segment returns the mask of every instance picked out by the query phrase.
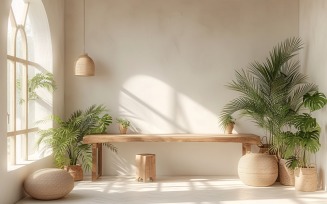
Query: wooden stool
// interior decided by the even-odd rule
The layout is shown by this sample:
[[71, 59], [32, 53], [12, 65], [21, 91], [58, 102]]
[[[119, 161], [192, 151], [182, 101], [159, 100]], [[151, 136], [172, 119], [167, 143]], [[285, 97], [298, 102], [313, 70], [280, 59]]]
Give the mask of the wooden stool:
[[155, 154], [137, 154], [136, 157], [136, 165], [137, 169], [136, 174], [136, 178], [139, 182], [140, 181], [146, 182], [147, 180], [154, 181], [156, 178], [156, 167]]

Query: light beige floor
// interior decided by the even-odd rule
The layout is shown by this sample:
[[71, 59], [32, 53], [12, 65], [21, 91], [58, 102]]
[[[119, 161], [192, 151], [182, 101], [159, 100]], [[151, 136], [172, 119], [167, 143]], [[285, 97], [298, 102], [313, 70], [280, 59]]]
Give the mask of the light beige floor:
[[156, 182], [148, 183], [143, 183], [135, 181], [134, 177], [103, 177], [92, 183], [88, 177], [85, 181], [76, 182], [73, 190], [65, 199], [50, 201], [42, 201], [34, 200], [28, 197], [16, 203], [19, 204], [37, 204], [46, 203], [50, 204], [54, 203], [73, 204], [88, 204], [97, 203], [120, 204], [308, 204], [327, 204], [327, 192], [319, 191], [311, 193], [299, 192], [295, 191], [293, 187], [287, 187], [283, 186], [278, 183], [269, 187], [252, 187], [244, 185], [238, 178], [232, 177], [216, 177], [199, 176], [195, 177], [159, 177]]

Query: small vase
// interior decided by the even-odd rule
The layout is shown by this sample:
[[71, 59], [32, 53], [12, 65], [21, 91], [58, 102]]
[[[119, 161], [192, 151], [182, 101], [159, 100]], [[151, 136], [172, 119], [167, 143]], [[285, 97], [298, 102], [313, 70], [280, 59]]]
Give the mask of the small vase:
[[226, 132], [228, 134], [232, 134], [234, 126], [234, 123], [229, 123], [226, 127], [225, 133]]
[[123, 125], [119, 125], [120, 134], [126, 134], [128, 129], [129, 128], [124, 127]]

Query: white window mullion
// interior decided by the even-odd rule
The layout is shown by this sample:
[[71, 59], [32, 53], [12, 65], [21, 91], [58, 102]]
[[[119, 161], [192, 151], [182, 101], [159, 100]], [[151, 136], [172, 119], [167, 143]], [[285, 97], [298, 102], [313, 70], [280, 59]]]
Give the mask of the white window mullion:
[[27, 18], [27, 14], [29, 9], [29, 4], [28, 2], [25, 8], [24, 17], [23, 24], [22, 24], [25, 28]]
[[[25, 61], [23, 69], [22, 85], [23, 83], [24, 88], [22, 88], [23, 94], [23, 98], [25, 102], [23, 105], [23, 116], [24, 129], [28, 129], [29, 128], [28, 121], [28, 103], [29, 105], [28, 98], [28, 49], [27, 38], [25, 30], [22, 30], [23, 36], [23, 45], [24, 45], [22, 49], [24, 49], [24, 55]], [[23, 146], [25, 151], [23, 153], [22, 157], [24, 160], [28, 160], [28, 133], [27, 133], [23, 135], [23, 142], [22, 146]], [[27, 15], [28, 9], [28, 3], [27, 8], [25, 14], [25, 21], [23, 22], [26, 22]]]
[[[17, 130], [16, 119], [17, 110], [16, 103], [17, 98], [16, 95], [16, 76], [17, 64], [15, 61], [13, 64], [13, 70], [11, 70], [11, 83], [12, 83], [10, 87], [12, 95], [11, 96], [11, 102], [10, 106], [11, 118], [10, 116], [12, 130], [15, 131]], [[10, 149], [9, 151], [11, 152], [9, 160], [10, 159], [10, 164], [16, 164], [16, 136], [12, 136], [14, 137], [10, 137]]]
[[[27, 69], [27, 65], [25, 63], [23, 67], [22, 80], [22, 98], [24, 102], [21, 104], [22, 108], [21, 121], [22, 125], [22, 129], [28, 129], [28, 87], [27, 83], [28, 83]], [[28, 134], [23, 134], [21, 137], [21, 141], [22, 153], [21, 157], [23, 160], [27, 160], [27, 137]]]
[[[52, 56], [50, 32], [45, 10], [42, 4], [42, 0], [36, 0], [32, 2], [24, 0], [12, 0], [12, 2], [8, 20], [7, 63], [8, 70], [7, 79], [8, 90], [7, 99], [8, 124], [7, 129], [8, 164], [15, 165], [25, 161], [37, 159], [44, 155], [39, 154], [33, 146], [36, 141], [38, 136], [37, 132], [38, 128], [33, 124], [37, 121], [52, 113], [52, 105], [51, 101], [52, 97], [48, 92], [41, 87], [31, 90], [39, 97], [29, 98], [31, 94], [29, 90], [29, 82], [36, 74], [40, 73], [52, 72]], [[46, 124], [44, 127], [51, 126]], [[50, 97], [49, 102], [46, 100]]]

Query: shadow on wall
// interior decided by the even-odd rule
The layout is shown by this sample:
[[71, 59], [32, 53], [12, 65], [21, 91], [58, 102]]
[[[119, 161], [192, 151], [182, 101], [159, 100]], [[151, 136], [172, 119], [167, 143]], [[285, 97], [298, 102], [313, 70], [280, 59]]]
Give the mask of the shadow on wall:
[[[155, 107], [151, 106], [151, 104], [146, 102], [129, 91], [125, 89], [122, 89], [121, 93], [124, 98], [128, 98], [128, 100], [132, 102], [125, 104], [124, 103], [125, 99], [121, 101], [120, 112], [126, 116], [127, 117], [132, 117], [134, 121], [134, 124], [138, 124], [142, 127], [143, 127], [146, 132], [149, 127], [145, 127], [143, 123], [149, 124], [147, 123], [151, 122], [146, 118], [142, 117], [142, 115], [138, 115], [137, 113], [140, 108], [143, 113], [146, 112], [145, 116], [148, 116], [152, 118], [160, 119], [161, 122], [170, 126], [171, 127], [173, 132], [178, 132], [189, 133], [189, 132], [188, 128], [185, 128], [178, 124], [174, 123], [173, 118], [177, 119], [177, 112], [176, 112], [180, 107], [181, 109], [180, 104], [176, 98], [178, 97], [176, 93], [173, 93], [172, 99], [173, 98], [175, 98], [176, 106], [173, 108], [176, 109], [176, 110], [172, 116], [172, 118], [166, 114], [162, 110], [166, 108], [168, 109], [168, 107], [160, 107], [159, 109]], [[185, 116], [186, 115], [182, 115], [183, 119], [183, 121], [187, 122]], [[129, 107], [134, 107], [132, 106], [138, 106], [137, 110], [131, 108]], [[142, 132], [141, 128], [136, 128], [137, 132], [141, 131]], [[188, 126], [187, 124], [184, 126]]]
[[196, 102], [184, 94], [173, 88], [167, 84], [155, 78], [143, 75], [138, 75], [130, 78], [124, 83], [119, 94], [118, 101], [119, 108], [118, 113], [120, 117], [128, 118], [132, 123], [132, 131], [140, 133], [218, 133], [218, 119], [215, 112], [214, 114], [204, 106]]

